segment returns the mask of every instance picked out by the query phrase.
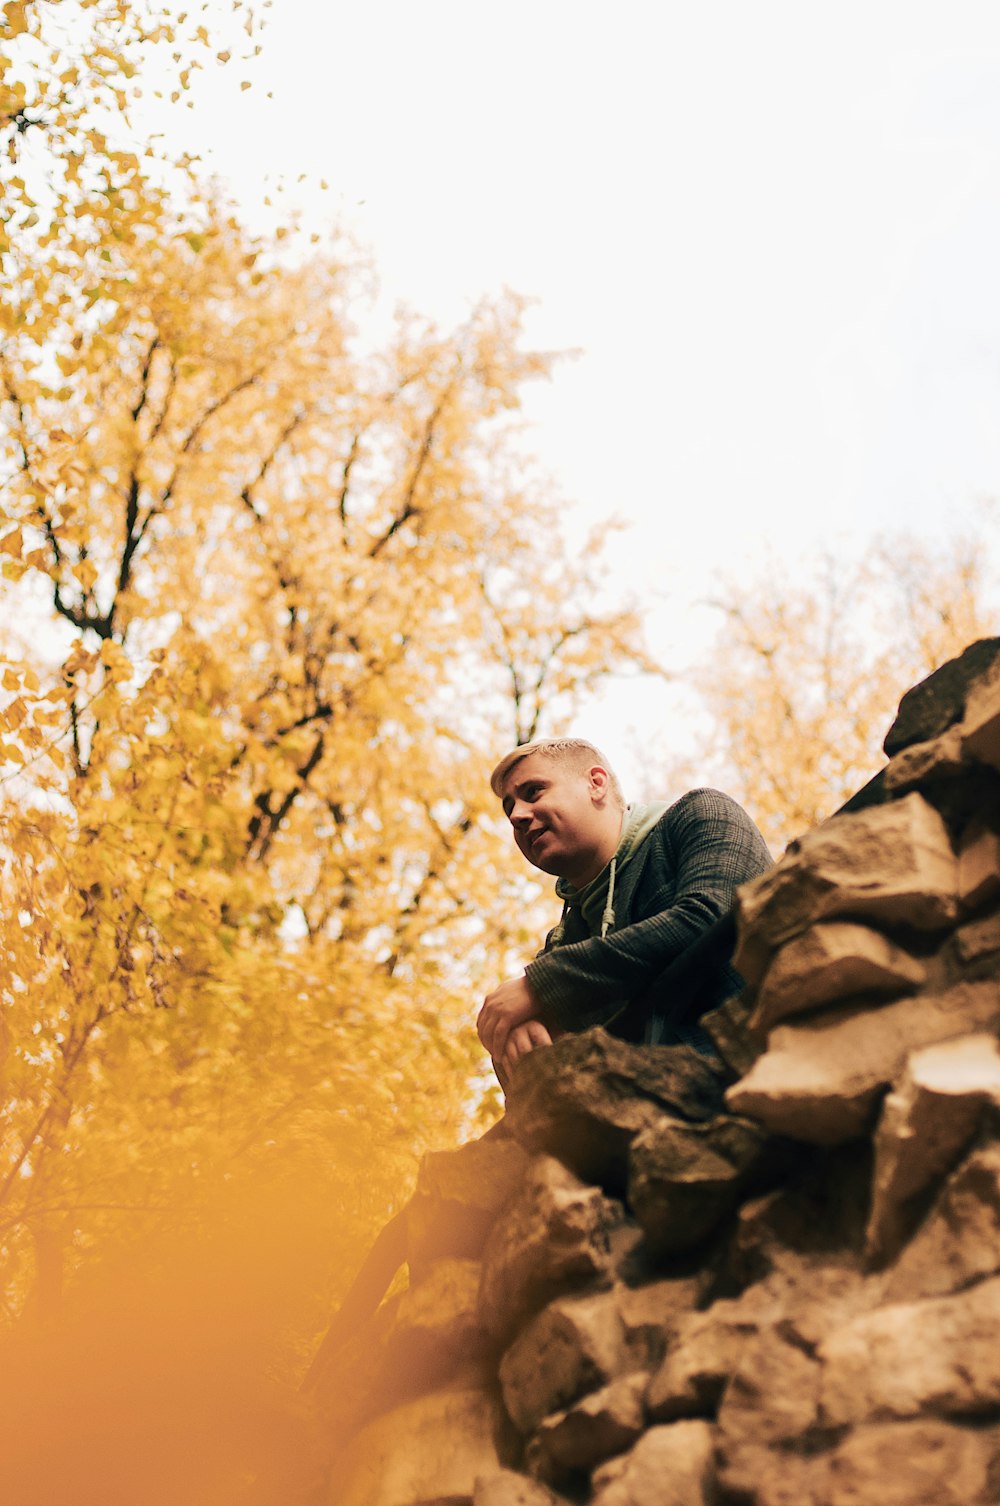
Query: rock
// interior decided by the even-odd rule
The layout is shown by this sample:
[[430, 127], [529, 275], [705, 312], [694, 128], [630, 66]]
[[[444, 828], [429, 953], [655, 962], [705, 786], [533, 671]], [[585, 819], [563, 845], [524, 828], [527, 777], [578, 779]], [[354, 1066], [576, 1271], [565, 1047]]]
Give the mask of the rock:
[[747, 1345], [757, 1333], [762, 1323], [776, 1320], [778, 1310], [766, 1298], [763, 1307], [755, 1295], [749, 1299], [720, 1299], [705, 1311], [692, 1314], [679, 1328], [674, 1342], [669, 1345], [662, 1365], [650, 1381], [646, 1401], [650, 1417], [657, 1421], [670, 1421], [686, 1417], [715, 1417], [725, 1385], [736, 1368]]
[[971, 685], [968, 693], [962, 726], [964, 756], [996, 769], [1000, 767], [1000, 662], [995, 657], [990, 668]]
[[580, 1471], [589, 1471], [630, 1447], [642, 1434], [644, 1423], [643, 1399], [647, 1381], [645, 1373], [634, 1373], [616, 1379], [600, 1390], [583, 1397], [568, 1409], [544, 1420], [534, 1438], [530, 1440], [525, 1453], [525, 1464], [533, 1476], [555, 1484]]
[[1000, 1431], [996, 1427], [981, 1430], [928, 1419], [909, 1422], [871, 1424], [856, 1428], [830, 1453], [828, 1467], [828, 1492], [821, 1499], [842, 1506], [987, 1506], [996, 1500], [996, 1465], [1000, 1455]]
[[828, 1337], [818, 1349], [822, 1368], [820, 1395], [823, 1420], [829, 1426], [929, 1415], [944, 1416], [988, 1415], [1000, 1405], [1000, 1367], [996, 1364], [1000, 1343], [1000, 1278], [991, 1278], [957, 1294], [914, 1302], [891, 1304], [857, 1318]]
[[542, 1484], [512, 1470], [502, 1470], [492, 1475], [483, 1477], [477, 1481], [472, 1499], [472, 1506], [565, 1506], [564, 1500]]
[[815, 1144], [838, 1144], [866, 1133], [871, 1125], [879, 1096], [900, 1074], [908, 1054], [927, 1045], [995, 1026], [1000, 1016], [1000, 991], [989, 981], [960, 983], [938, 994], [925, 994], [868, 1009], [843, 1008], [779, 1027], [770, 1035], [768, 1049], [745, 1078], [728, 1090], [726, 1100], [733, 1112], [759, 1121], [775, 1133]]
[[895, 802], [832, 818], [790, 846], [785, 856], [769, 871], [739, 889], [737, 896], [738, 938], [732, 962], [751, 986], [760, 982], [772, 951], [817, 921], [840, 916], [870, 919], [881, 924], [902, 924], [933, 932], [950, 924], [957, 914], [957, 864], [942, 817], [916, 792]]
[[430, 1266], [425, 1280], [385, 1303], [371, 1321], [353, 1337], [323, 1373], [316, 1386], [319, 1409], [328, 1424], [338, 1429], [354, 1427], [420, 1393], [466, 1376], [471, 1384], [481, 1384], [491, 1347], [478, 1318], [479, 1262], [443, 1259]]
[[963, 835], [959, 848], [958, 867], [958, 886], [961, 903], [966, 912], [971, 914], [1000, 895], [1000, 834], [980, 820], [974, 820]]
[[974, 965], [1000, 952], [1000, 912], [967, 924], [956, 931], [954, 937], [957, 954], [962, 963]]
[[629, 1165], [628, 1201], [652, 1251], [657, 1254], [675, 1253], [693, 1247], [711, 1233], [736, 1204], [740, 1194], [762, 1166], [773, 1143], [772, 1137], [752, 1121], [723, 1114], [703, 1124], [689, 1124], [664, 1118], [641, 1133], [633, 1143]]
[[628, 1453], [604, 1464], [594, 1473], [590, 1506], [710, 1506], [714, 1496], [712, 1428], [705, 1422], [685, 1421], [670, 1425], [651, 1428]]
[[695, 1310], [705, 1282], [701, 1276], [656, 1280], [634, 1289], [618, 1287], [613, 1295], [622, 1320], [630, 1359], [637, 1367], [650, 1370], [660, 1364], [666, 1346], [675, 1340], [680, 1327]]
[[925, 787], [939, 780], [959, 778], [968, 770], [963, 760], [961, 731], [957, 726], [953, 726], [936, 738], [911, 745], [896, 755], [886, 767], [884, 784], [888, 794], [894, 798], [913, 789]]
[[749, 1336], [739, 1351], [735, 1366], [723, 1393], [718, 1415], [718, 1425], [721, 1436], [768, 1444], [797, 1439], [806, 1436], [816, 1423], [819, 1407], [820, 1367], [789, 1327], [770, 1326]]
[[749, 1023], [751, 1012], [748, 995], [733, 995], [721, 1005], [702, 1016], [699, 1023], [711, 1039], [723, 1062], [738, 1076], [745, 1075], [764, 1048], [764, 1042], [752, 1034]]
[[891, 1270], [885, 1294], [888, 1301], [896, 1302], [956, 1292], [980, 1279], [1000, 1273], [1000, 1145], [990, 1143], [973, 1151], [964, 1163], [947, 1179], [933, 1207]]
[[608, 1282], [611, 1259], [610, 1232], [625, 1218], [621, 1204], [605, 1197], [598, 1188], [584, 1185], [554, 1158], [542, 1155], [532, 1163], [522, 1188], [492, 1232], [484, 1250], [479, 1302], [481, 1319], [486, 1330], [504, 1342], [534, 1312], [556, 1296], [589, 1282]]
[[912, 744], [935, 738], [963, 718], [970, 687], [982, 676], [987, 675], [1000, 655], [1000, 638], [988, 638], [972, 643], [962, 654], [943, 665], [903, 696], [895, 719], [883, 743], [885, 753], [890, 757]]
[[872, 1204], [866, 1237], [867, 1257], [882, 1260], [897, 1253], [912, 1223], [909, 1211], [918, 1197], [952, 1168], [977, 1128], [985, 1102], [1000, 1102], [1000, 1046], [994, 1036], [979, 1034], [946, 1041], [914, 1053], [897, 1088], [886, 1097], [876, 1132]]
[[408, 1219], [407, 1256], [412, 1271], [419, 1275], [430, 1262], [445, 1256], [478, 1258], [498, 1213], [520, 1187], [526, 1173], [529, 1157], [513, 1138], [493, 1133], [451, 1151], [430, 1153], [422, 1158]]
[[504, 1401], [511, 1419], [522, 1433], [533, 1433], [545, 1416], [559, 1410], [585, 1392], [598, 1389], [620, 1370], [626, 1358], [626, 1333], [614, 1294], [609, 1292], [582, 1298], [554, 1300], [526, 1326], [503, 1356], [499, 1372]]
[[758, 988], [752, 1030], [764, 1034], [782, 1019], [855, 995], [887, 996], [917, 989], [927, 978], [926, 964], [890, 941], [885, 935], [867, 926], [846, 922], [819, 922], [778, 949]]
[[584, 1180], [618, 1191], [624, 1187], [628, 1148], [636, 1135], [666, 1114], [695, 1122], [710, 1117], [720, 1107], [723, 1085], [705, 1056], [685, 1046], [632, 1046], [599, 1028], [562, 1037], [551, 1049], [532, 1053], [520, 1062], [508, 1089], [505, 1122], [520, 1142], [530, 1150], [554, 1155]]
[[408, 1506], [446, 1500], [471, 1500], [477, 1479], [497, 1472], [500, 1463], [493, 1440], [496, 1423], [496, 1405], [493, 1395], [481, 1389], [439, 1390], [395, 1409], [361, 1430], [337, 1465], [337, 1479], [329, 1498], [330, 1506]]
[[[716, 1458], [720, 1499], [744, 1506], [834, 1506], [834, 1501], [829, 1492], [829, 1464], [827, 1456], [802, 1453], [792, 1448], [773, 1447], [740, 1438], [718, 1440]], [[878, 1498], [870, 1502], [851, 1502], [850, 1506], [881, 1506]], [[837, 1498], [835, 1506], [847, 1506], [847, 1499]]]

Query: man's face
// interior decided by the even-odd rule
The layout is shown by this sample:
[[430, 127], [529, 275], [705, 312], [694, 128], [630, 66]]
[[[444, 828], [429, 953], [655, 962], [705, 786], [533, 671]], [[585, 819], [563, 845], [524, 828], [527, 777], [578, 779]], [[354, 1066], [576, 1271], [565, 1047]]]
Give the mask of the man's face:
[[510, 821], [518, 849], [533, 866], [548, 874], [566, 878], [579, 886], [603, 866], [603, 861], [593, 866], [608, 838], [607, 775], [602, 768], [579, 769], [569, 762], [557, 760], [540, 753], [532, 753], [515, 764], [504, 779], [501, 796], [504, 811]]

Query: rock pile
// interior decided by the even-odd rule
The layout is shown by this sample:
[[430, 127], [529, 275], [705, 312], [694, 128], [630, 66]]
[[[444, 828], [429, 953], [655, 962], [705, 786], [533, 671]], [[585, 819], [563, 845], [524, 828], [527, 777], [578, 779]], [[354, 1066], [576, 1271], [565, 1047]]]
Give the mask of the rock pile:
[[1000, 639], [971, 649], [905, 697], [887, 740], [881, 802], [834, 818], [792, 846], [773, 870], [739, 894], [737, 963], [749, 986], [707, 1022], [728, 1066], [724, 1081], [683, 1048], [625, 1046], [599, 1030], [568, 1038], [518, 1064], [503, 1124], [482, 1141], [425, 1161], [410, 1219], [410, 1288], [387, 1303], [322, 1371], [314, 1393], [326, 1426], [348, 1442], [337, 1452], [328, 1506], [550, 1506], [562, 1500], [597, 1506], [996, 1506], [1000, 1498]]

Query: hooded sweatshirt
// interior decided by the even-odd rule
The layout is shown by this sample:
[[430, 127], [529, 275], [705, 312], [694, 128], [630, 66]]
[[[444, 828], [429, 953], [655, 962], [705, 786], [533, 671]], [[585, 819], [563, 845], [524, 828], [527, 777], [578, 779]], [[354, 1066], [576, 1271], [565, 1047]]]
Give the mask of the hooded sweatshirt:
[[[526, 966], [526, 978], [539, 1004], [538, 1018], [553, 1031], [578, 1031], [600, 1024], [626, 1039], [686, 1043], [708, 1052], [712, 1044], [696, 1022], [671, 1025], [669, 999], [641, 1021], [627, 1006], [644, 995], [655, 978], [731, 907], [737, 887], [770, 868], [772, 860], [762, 836], [738, 803], [719, 791], [698, 788], [672, 804], [628, 807], [615, 857], [597, 877], [579, 890], [560, 879], [555, 890], [563, 902], [563, 914], [538, 956]], [[729, 963], [706, 974], [697, 1012], [702, 1013], [742, 987], [742, 980]]]

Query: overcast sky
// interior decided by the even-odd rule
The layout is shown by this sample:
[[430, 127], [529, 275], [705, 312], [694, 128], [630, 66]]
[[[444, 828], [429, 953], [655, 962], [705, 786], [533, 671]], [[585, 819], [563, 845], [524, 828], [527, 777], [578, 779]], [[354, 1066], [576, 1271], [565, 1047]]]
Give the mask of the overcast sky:
[[[505, 285], [537, 298], [529, 333], [544, 348], [579, 347], [584, 353], [529, 399], [535, 449], [567, 498], [573, 526], [616, 512], [635, 526], [618, 555], [622, 572], [653, 602], [654, 645], [679, 663], [703, 644], [712, 620], [699, 606], [717, 570], [739, 575], [769, 547], [789, 572], [820, 541], [858, 548], [880, 528], [936, 529], [1000, 490], [1000, 5], [841, 0], [835, 7], [774, 0], [597, 4], [582, 0], [330, 0], [275, 0], [253, 72], [219, 69], [196, 110], [169, 116], [171, 135], [203, 149], [253, 214], [278, 174], [317, 225], [336, 215], [373, 251], [387, 301], [403, 300], [444, 321], [458, 321], [473, 300]], [[645, 690], [617, 713], [643, 722]]]

